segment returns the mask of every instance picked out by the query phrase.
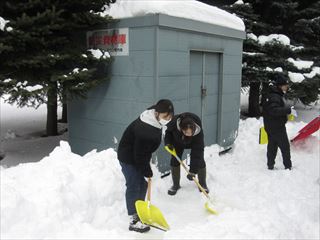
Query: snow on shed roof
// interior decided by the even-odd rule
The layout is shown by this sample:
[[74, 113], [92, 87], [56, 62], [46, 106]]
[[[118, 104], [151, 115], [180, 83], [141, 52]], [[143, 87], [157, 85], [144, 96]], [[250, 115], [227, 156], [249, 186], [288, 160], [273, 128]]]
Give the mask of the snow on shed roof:
[[238, 30], [243, 31], [245, 30], [245, 26], [242, 20], [238, 17], [223, 10], [216, 7], [212, 6], [199, 2], [195, 0], [117, 0], [116, 3], [110, 5], [110, 7], [106, 6], [107, 9], [101, 14], [104, 16], [109, 15], [116, 19], [127, 18], [147, 15], [148, 14], [155, 14], [159, 13], [182, 18], [190, 19], [226, 27], [229, 28]]

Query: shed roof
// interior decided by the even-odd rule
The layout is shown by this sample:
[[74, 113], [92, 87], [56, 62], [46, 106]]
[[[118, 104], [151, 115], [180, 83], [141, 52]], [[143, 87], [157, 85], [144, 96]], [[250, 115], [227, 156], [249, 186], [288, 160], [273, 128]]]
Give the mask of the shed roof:
[[223, 10], [216, 7], [212, 6], [199, 2], [195, 0], [117, 0], [116, 3], [112, 4], [101, 14], [104, 15], [109, 15], [116, 19], [129, 18], [143, 16], [151, 14], [162, 14], [181, 18], [190, 19], [211, 24], [241, 31], [245, 31], [245, 26], [242, 20], [238, 17]]

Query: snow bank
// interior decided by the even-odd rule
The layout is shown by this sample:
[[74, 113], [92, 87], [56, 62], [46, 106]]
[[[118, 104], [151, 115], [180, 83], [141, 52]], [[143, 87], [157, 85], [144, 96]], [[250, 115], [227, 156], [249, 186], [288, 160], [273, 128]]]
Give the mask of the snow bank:
[[242, 20], [236, 16], [227, 12], [216, 7], [212, 6], [193, 0], [186, 0], [182, 1], [172, 0], [117, 0], [116, 3], [110, 5], [110, 7], [106, 6], [107, 9], [101, 14], [102, 16], [109, 15], [116, 19], [121, 18], [126, 18], [139, 16], [143, 16], [149, 14], [155, 14], [160, 13], [172, 16], [190, 19], [226, 27], [243, 31], [245, 30], [245, 26]]
[[[204, 200], [194, 184], [186, 179], [185, 174], [182, 169], [181, 188], [175, 197], [167, 195], [167, 190], [171, 184], [171, 177], [160, 179], [160, 173], [152, 166], [154, 172], [151, 202], [161, 209], [171, 228], [167, 233], [154, 229], [146, 234], [129, 232], [124, 197], [124, 180], [114, 149], [97, 152], [93, 151], [82, 157], [71, 152], [69, 145], [64, 141], [48, 156], [38, 163], [21, 164], [11, 168], [0, 168], [1, 178], [1, 238], [49, 239], [161, 239], [319, 239], [319, 131], [305, 141], [291, 146], [292, 159], [294, 167], [292, 171], [283, 170], [280, 152], [276, 160], [276, 171], [266, 170], [266, 145], [258, 145], [258, 132], [261, 122], [255, 119], [240, 121], [239, 134], [232, 151], [222, 156], [218, 156], [219, 149], [217, 145], [206, 147], [205, 156], [208, 172], [208, 186], [216, 203], [215, 207], [219, 212], [218, 216], [210, 215], [203, 209]], [[300, 122], [290, 122], [287, 127], [291, 139], [306, 123]]]

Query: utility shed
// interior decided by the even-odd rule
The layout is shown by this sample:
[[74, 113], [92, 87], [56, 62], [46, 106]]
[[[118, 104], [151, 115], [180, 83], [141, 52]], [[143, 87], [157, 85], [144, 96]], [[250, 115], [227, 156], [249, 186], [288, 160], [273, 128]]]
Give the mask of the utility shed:
[[[237, 135], [239, 115], [242, 57], [242, 43], [245, 36], [245, 31], [195, 20], [160, 14], [146, 14], [148, 15], [121, 19], [109, 25], [87, 33], [88, 48], [107, 49], [114, 58], [111, 69], [111, 79], [91, 91], [86, 100], [75, 100], [69, 103], [68, 109], [69, 131], [69, 139], [73, 152], [83, 154], [93, 149], [101, 150], [111, 147], [115, 148], [128, 124], [138, 117], [141, 112], [162, 98], [166, 98], [173, 101], [176, 113], [189, 111], [199, 115], [202, 119], [206, 145], [217, 144], [223, 147], [231, 146]], [[158, 167], [163, 173], [168, 167], [168, 156], [160, 151], [157, 157], [167, 158], [166, 163], [161, 163]]]

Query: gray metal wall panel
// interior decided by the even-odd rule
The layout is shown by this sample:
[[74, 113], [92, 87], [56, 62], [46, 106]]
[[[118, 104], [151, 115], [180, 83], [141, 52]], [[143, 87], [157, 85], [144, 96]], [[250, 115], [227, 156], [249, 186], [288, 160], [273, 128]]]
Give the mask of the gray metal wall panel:
[[232, 39], [224, 39], [224, 41], [222, 43], [224, 51], [224, 52], [226, 55], [230, 55], [237, 56], [242, 55], [242, 49], [243, 45], [242, 40]]
[[188, 76], [165, 76], [167, 77], [161, 76], [163, 77], [159, 77], [159, 88], [161, 92], [161, 98], [165, 98], [170, 99], [173, 101], [178, 100], [183, 100], [187, 98], [188, 94], [185, 86], [187, 85], [188, 80]]
[[241, 84], [241, 76], [240, 76], [236, 74], [225, 74], [223, 77], [223, 94], [234, 93], [238, 93], [240, 92]]
[[217, 112], [216, 114], [205, 116], [203, 120], [203, 124], [205, 127], [204, 132], [205, 140], [204, 138], [205, 142], [206, 145], [210, 145], [216, 143], [217, 143], [217, 137], [218, 133], [217, 124], [217, 119], [218, 117]]
[[108, 80], [104, 83], [100, 85], [89, 93], [87, 97], [98, 98], [102, 98], [112, 100], [124, 100], [146, 102], [152, 102], [154, 97], [153, 91], [154, 85], [154, 77], [134, 76], [124, 76], [114, 75]]
[[154, 38], [155, 31], [155, 27], [142, 27], [140, 28], [129, 28], [129, 47], [130, 51], [153, 51], [154, 49], [154, 41], [151, 40]]
[[204, 100], [204, 106], [205, 110], [204, 112], [204, 116], [215, 114], [219, 113], [218, 112], [218, 104], [217, 100], [219, 96], [218, 94], [216, 95], [207, 95], [205, 99]]
[[152, 51], [133, 51], [129, 50], [131, 55], [127, 56], [122, 56], [114, 57], [114, 61], [112, 65], [111, 70], [113, 75], [128, 76], [153, 76], [154, 72], [154, 52]]
[[172, 51], [160, 51], [159, 54], [159, 77], [164, 76], [188, 76], [189, 72], [188, 63], [188, 52]]
[[224, 112], [221, 117], [222, 117], [223, 129], [221, 133], [221, 140], [220, 145], [223, 146], [229, 146], [234, 142], [236, 135], [237, 131], [238, 133], [239, 116], [239, 112]]
[[69, 136], [69, 141], [72, 151], [78, 154], [83, 155], [93, 150], [93, 149], [97, 149], [99, 151], [106, 149], [106, 146], [102, 144], [93, 142], [94, 141], [82, 139], [77, 138], [73, 138]]
[[205, 76], [205, 80], [207, 92], [207, 95], [215, 95], [219, 94], [219, 75], [217, 74], [206, 74]]
[[242, 66], [242, 55], [230, 55], [224, 54], [223, 59], [223, 64], [224, 64], [223, 68], [224, 70], [223, 74], [231, 74], [238, 75], [239, 77], [241, 76]]
[[235, 93], [225, 94], [222, 95], [222, 112], [229, 112], [233, 111], [235, 112], [239, 112], [240, 92], [239, 91], [239, 93]]

